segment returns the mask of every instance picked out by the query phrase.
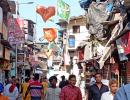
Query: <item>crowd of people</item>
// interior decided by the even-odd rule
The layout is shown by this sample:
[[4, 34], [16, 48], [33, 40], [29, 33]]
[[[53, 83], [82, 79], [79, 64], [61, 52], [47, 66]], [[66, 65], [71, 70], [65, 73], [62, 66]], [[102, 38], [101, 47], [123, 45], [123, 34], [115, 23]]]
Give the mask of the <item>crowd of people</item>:
[[[48, 79], [45, 77], [41, 77], [41, 79], [39, 79], [39, 74], [34, 74], [34, 75], [33, 79], [25, 78], [25, 82], [21, 84], [18, 84], [18, 80], [17, 80], [14, 75], [12, 78], [7, 81], [5, 87], [1, 82], [0, 85], [0, 100], [39, 100], [84, 100], [80, 89], [79, 87], [75, 86], [76, 82], [76, 76], [74, 75], [69, 75], [69, 77], [67, 81], [64, 76], [61, 77], [62, 79], [58, 86], [57, 84], [58, 80], [56, 76], [52, 76]], [[95, 83], [91, 85], [88, 89], [88, 96], [85, 100], [130, 100], [130, 86], [129, 84], [122, 87], [118, 89], [118, 81], [115, 79], [110, 80], [109, 82], [109, 86], [104, 85], [101, 80], [102, 80], [102, 76], [100, 73], [96, 73], [94, 77], [95, 77]], [[18, 97], [21, 95], [21, 98]]]

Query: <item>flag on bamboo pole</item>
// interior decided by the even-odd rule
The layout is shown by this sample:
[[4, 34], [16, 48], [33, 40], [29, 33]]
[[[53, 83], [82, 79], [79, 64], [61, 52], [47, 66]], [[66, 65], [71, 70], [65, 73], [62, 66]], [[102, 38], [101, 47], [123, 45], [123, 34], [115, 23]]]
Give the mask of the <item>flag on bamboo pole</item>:
[[57, 0], [57, 15], [63, 19], [67, 21], [69, 21], [70, 13], [70, 6], [68, 4], [61, 0]]

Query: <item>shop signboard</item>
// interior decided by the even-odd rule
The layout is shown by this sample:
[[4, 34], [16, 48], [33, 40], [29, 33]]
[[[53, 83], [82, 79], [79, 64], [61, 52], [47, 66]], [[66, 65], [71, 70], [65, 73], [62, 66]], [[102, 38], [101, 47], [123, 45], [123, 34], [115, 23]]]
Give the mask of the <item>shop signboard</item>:
[[1, 6], [0, 9], [0, 33], [2, 33], [2, 29], [3, 17], [3, 12]]
[[130, 32], [127, 33], [120, 38], [121, 46], [123, 47], [125, 55], [126, 55], [130, 54]]
[[17, 18], [17, 19], [10, 16], [9, 15], [8, 22], [8, 31], [9, 29], [8, 36], [8, 41], [12, 44], [19, 44], [24, 43], [25, 39], [25, 36], [23, 28], [24, 24], [24, 20], [22, 19]]
[[123, 60], [127, 60], [129, 59], [125, 56], [129, 54], [130, 54], [130, 32], [127, 33], [117, 40], [116, 41], [117, 46], [120, 60], [123, 61]]

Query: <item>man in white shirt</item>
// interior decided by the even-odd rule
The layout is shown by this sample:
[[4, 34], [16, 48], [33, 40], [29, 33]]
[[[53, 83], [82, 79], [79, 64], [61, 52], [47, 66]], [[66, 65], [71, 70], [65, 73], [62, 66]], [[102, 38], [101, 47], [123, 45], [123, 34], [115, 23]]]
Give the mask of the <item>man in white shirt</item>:
[[12, 78], [12, 83], [10, 83], [5, 86], [3, 94], [4, 94], [4, 95], [9, 97], [9, 100], [17, 100], [18, 99], [18, 95], [19, 95], [18, 89], [16, 85], [16, 78], [14, 78], [16, 77]]
[[118, 81], [114, 79], [113, 79], [109, 81], [109, 85], [110, 91], [103, 93], [101, 97], [101, 100], [113, 100], [114, 98], [114, 96], [118, 88]]
[[47, 90], [45, 100], [60, 100], [59, 96], [61, 91], [61, 89], [56, 86], [57, 81], [57, 77], [56, 76], [52, 76], [49, 78], [50, 86]]

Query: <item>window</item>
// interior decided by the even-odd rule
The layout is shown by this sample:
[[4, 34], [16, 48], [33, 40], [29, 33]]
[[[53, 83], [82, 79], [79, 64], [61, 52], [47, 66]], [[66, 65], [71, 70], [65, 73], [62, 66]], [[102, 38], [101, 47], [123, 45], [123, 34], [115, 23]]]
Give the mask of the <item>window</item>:
[[80, 33], [80, 26], [78, 25], [74, 26], [73, 27], [73, 33]]
[[75, 37], [72, 35], [70, 35], [69, 38], [69, 46], [70, 48], [74, 48], [75, 46]]

